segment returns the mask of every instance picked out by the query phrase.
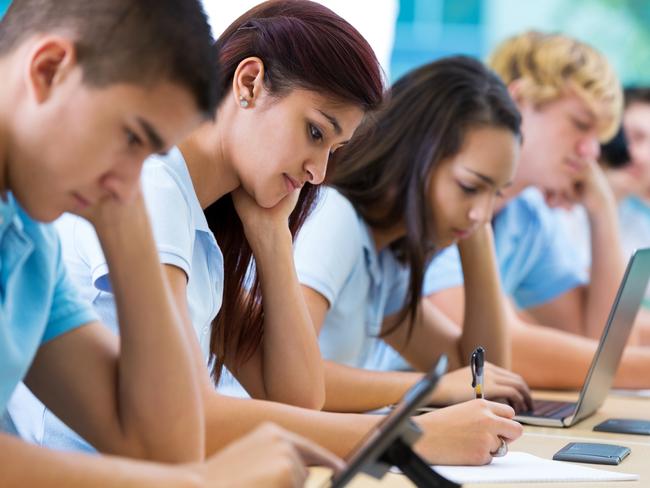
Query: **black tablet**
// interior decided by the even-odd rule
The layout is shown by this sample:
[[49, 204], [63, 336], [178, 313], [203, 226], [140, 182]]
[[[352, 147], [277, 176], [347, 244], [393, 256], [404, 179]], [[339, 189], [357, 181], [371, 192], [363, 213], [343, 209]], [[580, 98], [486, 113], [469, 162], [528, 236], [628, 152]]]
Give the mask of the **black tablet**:
[[[374, 427], [354, 449], [346, 459], [347, 465], [346, 469], [331, 479], [331, 488], [339, 488], [344, 486], [361, 471], [371, 473], [375, 464], [397, 437], [401, 436], [406, 425], [414, 411], [425, 404], [436, 386], [441, 376], [447, 371], [447, 357], [443, 355], [431, 371], [426, 374], [420, 381], [410, 388], [391, 413], [386, 416], [378, 425]], [[386, 466], [386, 470], [390, 467]]]

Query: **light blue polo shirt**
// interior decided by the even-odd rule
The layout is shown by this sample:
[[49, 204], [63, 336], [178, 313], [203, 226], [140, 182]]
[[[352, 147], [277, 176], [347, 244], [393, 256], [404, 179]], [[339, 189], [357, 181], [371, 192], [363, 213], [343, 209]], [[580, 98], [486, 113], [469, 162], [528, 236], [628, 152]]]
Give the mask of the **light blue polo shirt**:
[[[514, 299], [518, 307], [525, 309], [546, 303], [574, 288], [584, 285], [589, 281], [584, 259], [572, 241], [562, 221], [554, 211], [547, 206], [541, 193], [536, 188], [528, 188], [506, 205], [495, 217], [493, 221], [496, 255], [504, 291]], [[463, 286], [463, 275], [457, 246], [452, 246], [441, 253], [432, 261], [426, 272], [424, 282], [424, 294], [428, 295], [447, 288]]]
[[382, 340], [378, 338], [384, 317], [402, 309], [407, 291], [409, 275], [408, 269], [397, 261], [389, 248], [377, 253], [369, 228], [347, 199], [332, 188], [323, 188], [319, 202], [298, 235], [295, 245], [295, 262], [300, 282], [318, 292], [326, 298], [330, 306], [319, 336], [320, 347], [324, 358], [351, 366], [375, 369], [382, 360], [376, 356]]
[[10, 193], [5, 200], [0, 199], [0, 414], [4, 415], [11, 394], [26, 374], [39, 347], [43, 344], [73, 329], [97, 319], [90, 306], [82, 299], [69, 278], [62, 260], [61, 247], [57, 234], [52, 225], [35, 222], [22, 210]]
[[[142, 175], [142, 187], [161, 262], [179, 267], [188, 277], [187, 296], [190, 316], [207, 365], [209, 349], [211, 322], [221, 308], [223, 289], [223, 257], [206, 219], [195, 192], [188, 169], [180, 151], [175, 147], [165, 156], [152, 156], [145, 163]], [[107, 264], [94, 230], [86, 221], [72, 215], [65, 215], [56, 222], [61, 238], [65, 260], [71, 275], [85, 299], [92, 303], [102, 319], [115, 333], [119, 333], [114, 300], [108, 274]], [[28, 439], [55, 449], [92, 451], [93, 449], [49, 411], [45, 411], [43, 416], [32, 416], [32, 428], [22, 427], [21, 432]], [[12, 400], [10, 410], [13, 416], [28, 408], [34, 411], [33, 404], [38, 401], [23, 388]]]

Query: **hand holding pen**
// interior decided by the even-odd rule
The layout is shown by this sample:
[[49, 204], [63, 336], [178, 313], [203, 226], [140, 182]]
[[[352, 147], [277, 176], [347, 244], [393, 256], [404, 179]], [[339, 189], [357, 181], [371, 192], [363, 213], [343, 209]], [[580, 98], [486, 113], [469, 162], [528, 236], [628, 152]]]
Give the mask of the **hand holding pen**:
[[[483, 399], [485, 394], [484, 389], [485, 354], [484, 347], [478, 346], [473, 352], [470, 359], [470, 368], [472, 375], [472, 385], [477, 399]], [[501, 457], [506, 455], [508, 450], [507, 444], [503, 438], [499, 437], [501, 443], [498, 449], [490, 454], [494, 457]]]

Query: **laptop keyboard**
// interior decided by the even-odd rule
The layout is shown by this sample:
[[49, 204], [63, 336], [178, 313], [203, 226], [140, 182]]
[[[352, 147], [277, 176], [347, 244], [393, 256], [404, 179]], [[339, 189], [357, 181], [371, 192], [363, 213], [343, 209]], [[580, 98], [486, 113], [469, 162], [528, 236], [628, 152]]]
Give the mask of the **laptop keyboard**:
[[531, 411], [519, 413], [520, 415], [551, 418], [563, 419], [572, 413], [575, 408], [575, 403], [558, 401], [544, 400], [533, 400], [533, 410]]

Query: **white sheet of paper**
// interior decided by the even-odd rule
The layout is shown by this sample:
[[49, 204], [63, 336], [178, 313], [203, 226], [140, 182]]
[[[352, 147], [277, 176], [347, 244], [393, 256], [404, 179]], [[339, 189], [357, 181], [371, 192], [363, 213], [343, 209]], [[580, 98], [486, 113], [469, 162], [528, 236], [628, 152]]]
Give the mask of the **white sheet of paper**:
[[509, 452], [506, 456], [499, 458], [494, 458], [491, 464], [484, 466], [435, 466], [436, 471], [445, 477], [458, 483], [501, 483], [524, 482], [579, 482], [602, 481], [632, 481], [640, 479], [638, 475], [610, 471], [585, 467], [581, 465], [565, 462], [544, 459], [524, 452]]

